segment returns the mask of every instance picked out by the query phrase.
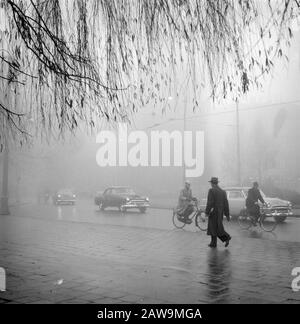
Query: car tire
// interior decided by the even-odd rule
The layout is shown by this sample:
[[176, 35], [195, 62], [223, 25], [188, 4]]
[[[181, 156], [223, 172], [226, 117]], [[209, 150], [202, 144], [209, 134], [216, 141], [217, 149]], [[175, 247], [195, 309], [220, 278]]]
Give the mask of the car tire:
[[275, 221], [278, 223], [284, 223], [287, 218], [287, 216], [277, 216], [279, 217], [274, 217]]
[[140, 212], [140, 213], [145, 214], [147, 210], [147, 208], [143, 207], [144, 208], [139, 208]]

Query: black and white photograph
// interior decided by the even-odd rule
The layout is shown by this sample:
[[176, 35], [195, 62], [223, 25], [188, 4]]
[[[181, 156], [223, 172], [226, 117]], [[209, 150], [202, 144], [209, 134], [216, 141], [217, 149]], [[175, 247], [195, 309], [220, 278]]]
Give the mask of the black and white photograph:
[[[0, 0], [0, 304], [77, 304], [98, 306], [95, 320], [166, 319], [205, 319], [200, 306], [227, 304], [300, 304], [300, 0]], [[138, 314], [123, 305], [153, 305]]]

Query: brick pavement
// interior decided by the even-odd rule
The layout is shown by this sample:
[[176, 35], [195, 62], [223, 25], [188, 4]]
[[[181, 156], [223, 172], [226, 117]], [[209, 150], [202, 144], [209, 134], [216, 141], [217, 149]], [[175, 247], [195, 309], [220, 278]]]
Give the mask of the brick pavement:
[[208, 238], [204, 233], [195, 233], [177, 230], [171, 231], [107, 225], [64, 222], [9, 216], [0, 218], [0, 266], [7, 270], [7, 292], [0, 293], [0, 303], [84, 303], [113, 304], [150, 303], [156, 304], [165, 303], [188, 303], [192, 304], [211, 303], [300, 303], [300, 293], [294, 293], [291, 288], [291, 272], [294, 267], [300, 266], [300, 243], [282, 242], [238, 237], [234, 237], [230, 249], [226, 250], [222, 245], [216, 251], [207, 248]]

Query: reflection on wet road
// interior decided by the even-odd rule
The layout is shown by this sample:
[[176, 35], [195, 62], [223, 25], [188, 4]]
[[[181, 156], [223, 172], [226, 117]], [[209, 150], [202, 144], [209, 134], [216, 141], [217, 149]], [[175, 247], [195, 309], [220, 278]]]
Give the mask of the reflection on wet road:
[[[15, 216], [24, 217], [29, 217], [47, 219], [59, 221], [67, 221], [87, 223], [104, 224], [133, 227], [152, 228], [164, 230], [175, 230], [172, 221], [172, 211], [164, 209], [149, 209], [146, 214], [141, 214], [137, 211], [133, 210], [122, 214], [119, 210], [109, 209], [101, 212], [98, 207], [91, 201], [83, 200], [78, 202], [75, 206], [64, 205], [60, 206], [48, 205], [24, 205], [10, 208], [12, 212]], [[233, 237], [235, 236], [259, 239], [285, 241], [300, 242], [300, 219], [290, 218], [284, 223], [278, 225], [274, 233], [268, 233], [264, 232], [259, 228], [253, 228], [247, 231], [242, 231], [234, 220], [230, 223], [224, 222], [225, 226]], [[195, 232], [198, 231], [193, 223], [183, 230]], [[200, 234], [205, 236], [205, 233]]]
[[[209, 239], [206, 234], [197, 230], [194, 224], [183, 230], [174, 229], [172, 222], [172, 211], [166, 210], [150, 209], [145, 215], [135, 211], [122, 214], [115, 210], [101, 211], [91, 202], [80, 200], [76, 206], [26, 205], [11, 208], [11, 214], [17, 217], [8, 216], [1, 218], [1, 228], [5, 228], [2, 238], [1, 257], [5, 262], [4, 266], [13, 269], [16, 274], [12, 283], [15, 288], [23, 284], [24, 273], [28, 274], [26, 286], [29, 293], [28, 298], [50, 298], [50, 302], [60, 302], [62, 298], [79, 300], [78, 294], [85, 293], [83, 302], [92, 301], [99, 302], [99, 293], [104, 295], [100, 302], [109, 304], [114, 302], [116, 294], [126, 298], [121, 302], [150, 302], [189, 304], [210, 303], [263, 303], [267, 302], [286, 303], [299, 303], [300, 299], [291, 289], [293, 269], [299, 266], [299, 241], [300, 219], [291, 219], [277, 227], [276, 234], [265, 233], [258, 227], [250, 231], [242, 231], [237, 222], [225, 223], [226, 229], [234, 237], [228, 250], [220, 243], [218, 249], [208, 249]], [[46, 277], [51, 284], [63, 281], [63, 298], [59, 293], [55, 298], [44, 281]], [[79, 289], [65, 289], [66, 283]], [[17, 292], [11, 299], [20, 297]]]
[[[226, 298], [226, 296], [230, 296], [230, 287], [232, 266], [231, 263], [231, 255], [230, 250], [224, 250], [220, 251], [216, 249], [208, 250], [207, 264], [208, 268], [207, 270], [208, 276], [208, 282], [207, 297], [213, 301], [217, 298], [219, 303], [225, 303], [230, 302]], [[224, 296], [222, 300], [218, 299], [219, 296]]]

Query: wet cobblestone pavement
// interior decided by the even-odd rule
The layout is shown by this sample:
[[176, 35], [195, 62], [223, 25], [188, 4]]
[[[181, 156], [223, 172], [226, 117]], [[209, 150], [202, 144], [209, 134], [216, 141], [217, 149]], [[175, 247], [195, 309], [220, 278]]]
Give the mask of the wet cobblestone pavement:
[[8, 216], [0, 218], [0, 266], [7, 270], [7, 291], [0, 293], [0, 303], [68, 303], [129, 304], [133, 303], [152, 304], [166, 303], [171, 304], [232, 303], [300, 303], [300, 294], [292, 291], [292, 269], [300, 266], [300, 243], [256, 239], [234, 236], [229, 249], [225, 249], [220, 243], [217, 250], [210, 250], [207, 246], [209, 240], [205, 233], [188, 232], [177, 230], [164, 230], [123, 226], [66, 222]]

